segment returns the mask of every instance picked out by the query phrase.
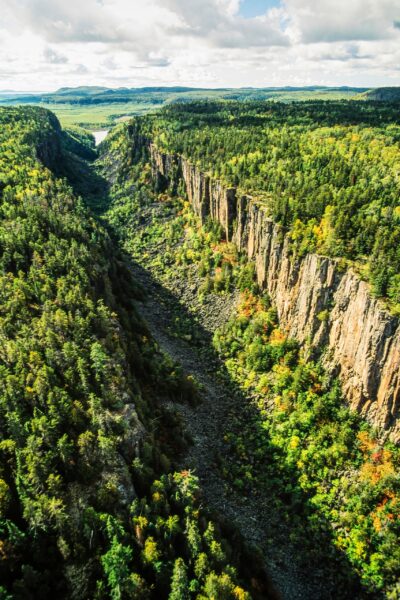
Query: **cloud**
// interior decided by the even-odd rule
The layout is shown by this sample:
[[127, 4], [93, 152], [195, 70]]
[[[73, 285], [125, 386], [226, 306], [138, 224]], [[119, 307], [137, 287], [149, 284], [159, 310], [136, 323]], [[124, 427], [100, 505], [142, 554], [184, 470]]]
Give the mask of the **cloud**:
[[32, 30], [40, 34], [47, 40], [54, 43], [67, 42], [118, 42], [126, 38], [127, 33], [124, 29], [122, 21], [115, 17], [106, 5], [95, 0], [86, 0], [82, 2], [75, 0], [63, 1], [65, 0], [9, 0], [9, 5], [15, 17], [22, 22]]
[[141, 47], [148, 49], [159, 41], [170, 45], [174, 37], [191, 36], [217, 47], [287, 45], [287, 39], [277, 23], [269, 20], [267, 16], [250, 19], [245, 19], [238, 15], [239, 7], [239, 0], [152, 0], [145, 2], [138, 0], [68, 0], [7, 0], [13, 16], [51, 43], [99, 43], [123, 45], [139, 52]]
[[313, 59], [320, 61], [339, 61], [343, 62], [360, 60], [373, 59], [375, 54], [369, 53], [361, 52], [359, 43], [329, 44], [324, 43], [319, 46], [323, 51], [319, 53], [316, 48], [313, 54]]
[[246, 19], [238, 15], [239, 7], [239, 2], [231, 0], [192, 0], [190, 3], [184, 0], [163, 0], [163, 4], [176, 14], [179, 19], [179, 25], [172, 31], [177, 35], [191, 36], [203, 39], [215, 47], [238, 48], [249, 48], [259, 46], [283, 46], [288, 45], [289, 41], [276, 19], [270, 17], [268, 13], [261, 17]]
[[44, 50], [43, 54], [45, 61], [51, 64], [64, 64], [68, 63], [68, 57], [60, 53], [59, 53], [50, 47], [46, 47]]
[[395, 35], [394, 24], [400, 15], [400, 6], [398, 0], [319, 0], [317, 5], [310, 0], [285, 0], [285, 11], [300, 40], [306, 43], [349, 41], [366, 41], [390, 39]]
[[80, 63], [80, 64], [77, 65], [74, 71], [75, 74], [80, 75], [85, 75], [90, 72], [89, 71], [88, 68], [84, 65]]
[[118, 69], [118, 67], [113, 57], [111, 56], [102, 61], [101, 66], [111, 71], [114, 71]]
[[162, 68], [170, 66], [171, 62], [168, 58], [161, 56], [152, 55], [152, 53], [150, 53], [150, 54], [147, 58], [147, 63], [151, 66], [156, 67], [160, 67]]
[[246, 18], [242, 17], [244, 0], [0, 0], [0, 69], [4, 74], [1, 86], [20, 89], [37, 88], [37, 80], [46, 90], [67, 85], [145, 85], [252, 86], [327, 84], [362, 85], [394, 85], [399, 82], [400, 46], [400, 0], [317, 0], [283, 0], [261, 16]]

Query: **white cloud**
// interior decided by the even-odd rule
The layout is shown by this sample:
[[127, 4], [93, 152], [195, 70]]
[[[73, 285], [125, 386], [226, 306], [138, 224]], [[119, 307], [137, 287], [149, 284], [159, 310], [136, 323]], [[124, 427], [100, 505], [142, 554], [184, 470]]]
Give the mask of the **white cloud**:
[[260, 17], [246, 19], [239, 15], [239, 0], [0, 0], [0, 71], [2, 88], [29, 89], [53, 89], [66, 85], [96, 84], [113, 86], [158, 85], [174, 84], [209, 86], [339, 84], [372, 86], [400, 84], [400, 0], [318, 0], [282, 0], [281, 6], [270, 10]]
[[68, 62], [68, 57], [58, 52], [52, 48], [47, 46], [44, 50], [43, 54], [46, 61], [47, 62], [53, 64], [64, 64]]
[[216, 47], [234, 47], [249, 48], [257, 46], [263, 47], [287, 45], [289, 41], [286, 35], [280, 29], [275, 19], [270, 19], [268, 15], [251, 19], [245, 19], [238, 15], [239, 2], [231, 0], [193, 0], [189, 2], [185, 0], [163, 0], [163, 5], [171, 9], [179, 19], [179, 24], [171, 31], [176, 35], [193, 36], [201, 39]]
[[365, 40], [375, 40], [390, 39], [397, 35], [395, 28], [395, 23], [400, 17], [400, 5], [398, 0], [318, 0], [317, 4], [310, 0], [285, 0], [285, 10], [293, 26], [302, 41], [308, 43]]

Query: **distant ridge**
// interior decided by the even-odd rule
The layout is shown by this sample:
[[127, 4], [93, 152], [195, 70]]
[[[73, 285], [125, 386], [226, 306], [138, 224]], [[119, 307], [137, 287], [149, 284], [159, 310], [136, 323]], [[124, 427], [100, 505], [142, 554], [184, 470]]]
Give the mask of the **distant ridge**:
[[400, 87], [383, 87], [369, 90], [362, 96], [368, 100], [382, 101], [391, 102], [395, 102], [400, 101]]
[[[110, 88], [99, 86], [81, 86], [77, 87], [63, 87], [58, 89], [54, 94], [57, 95], [88, 95], [95, 93], [99, 93], [104, 92], [110, 90]], [[42, 95], [51, 95], [51, 93], [47, 94]]]
[[9, 104], [13, 103], [20, 104], [82, 104], [80, 105], [111, 103], [142, 102], [150, 104], [162, 104], [166, 102], [197, 100], [201, 99], [254, 100], [270, 99], [297, 100], [302, 94], [307, 96], [307, 99], [313, 99], [314, 93], [316, 98], [343, 97], [356, 97], [368, 92], [368, 88], [350, 87], [346, 86], [334, 87], [315, 85], [313, 86], [253, 87], [229, 88], [201, 88], [181, 86], [151, 86], [132, 88], [125, 87], [113, 88], [102, 86], [92, 86], [62, 87], [54, 92], [42, 92], [8, 93], [0, 94], [0, 102]]

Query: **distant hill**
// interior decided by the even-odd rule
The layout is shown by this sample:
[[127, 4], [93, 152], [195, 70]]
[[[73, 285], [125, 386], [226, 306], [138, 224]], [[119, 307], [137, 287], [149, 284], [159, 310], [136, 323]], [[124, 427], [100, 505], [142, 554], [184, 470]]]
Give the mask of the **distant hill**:
[[298, 87], [287, 86], [283, 87], [199, 88], [180, 86], [160, 86], [131, 88], [127, 87], [111, 88], [99, 86], [62, 87], [52, 93], [46, 92], [0, 93], [0, 105], [36, 105], [49, 108], [56, 114], [65, 127], [78, 126], [91, 130], [108, 129], [117, 123], [135, 116], [153, 112], [166, 105], [178, 103], [182, 104], [195, 101], [271, 101], [287, 103], [303, 101], [318, 101], [363, 100], [368, 88], [348, 87], [331, 87], [314, 85], [316, 86]]
[[53, 95], [82, 95], [87, 96], [99, 93], [105, 92], [111, 88], [96, 86], [80, 86], [75, 88], [67, 87], [63, 87], [57, 90]]
[[362, 96], [364, 99], [376, 101], [395, 102], [400, 101], [400, 87], [383, 87], [369, 90], [365, 92]]
[[254, 100], [272, 99], [285, 101], [319, 99], [341, 99], [352, 97], [366, 92], [367, 88], [313, 86], [303, 87], [271, 87], [255, 88], [251, 87], [243, 88], [197, 88], [178, 86], [167, 87], [115, 88], [110, 88], [99, 86], [81, 86], [75, 88], [63, 87], [52, 93], [32, 93], [9, 95], [5, 98], [0, 98], [0, 102], [20, 104], [77, 104], [81, 105], [138, 102], [153, 104], [161, 104], [178, 101], [186, 101], [204, 99]]

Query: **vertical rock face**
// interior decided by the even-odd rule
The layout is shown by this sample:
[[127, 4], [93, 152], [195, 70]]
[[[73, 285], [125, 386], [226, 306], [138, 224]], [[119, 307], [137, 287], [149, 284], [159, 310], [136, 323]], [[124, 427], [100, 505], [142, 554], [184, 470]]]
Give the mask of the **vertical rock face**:
[[344, 272], [337, 261], [314, 254], [309, 254], [299, 259], [293, 257], [288, 239], [281, 227], [269, 218], [265, 208], [248, 196], [238, 194], [235, 188], [224, 188], [220, 182], [212, 179], [182, 157], [163, 154], [151, 143], [149, 149], [154, 179], [167, 187], [177, 186], [179, 179], [183, 179], [188, 198], [194, 210], [203, 222], [209, 217], [219, 222], [224, 230], [228, 241], [232, 241], [255, 263], [259, 285], [268, 292], [277, 309], [281, 325], [290, 336], [322, 352], [327, 369], [340, 377], [343, 391], [350, 405], [377, 427], [384, 429], [394, 441], [400, 441], [400, 326], [398, 320], [387, 312], [379, 301], [371, 297], [368, 285], [350, 270]]
[[55, 129], [54, 131], [42, 135], [36, 140], [35, 149], [37, 158], [48, 168], [53, 171], [57, 171], [61, 157], [61, 146], [59, 129]]

